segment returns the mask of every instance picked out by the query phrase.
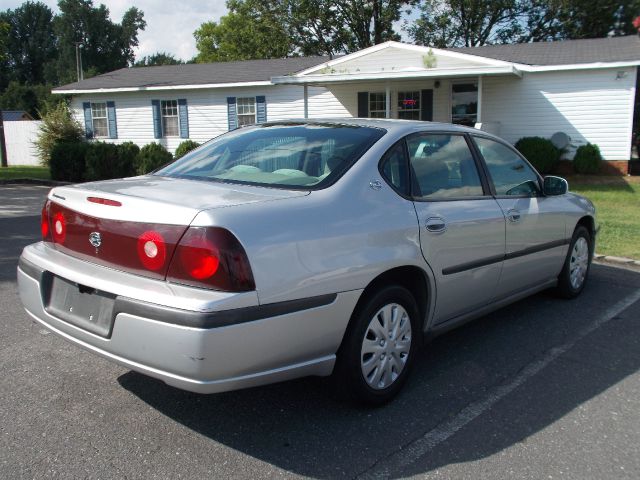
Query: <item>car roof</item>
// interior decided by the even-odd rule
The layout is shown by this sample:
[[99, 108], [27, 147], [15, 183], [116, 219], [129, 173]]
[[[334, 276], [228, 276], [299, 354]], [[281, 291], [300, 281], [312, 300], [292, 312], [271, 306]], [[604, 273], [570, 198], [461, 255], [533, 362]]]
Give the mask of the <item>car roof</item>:
[[493, 137], [493, 135], [488, 134], [477, 129], [449, 123], [393, 119], [361, 118], [345, 117], [337, 117], [333, 118], [326, 118], [292, 119], [277, 121], [269, 121], [265, 125], [309, 124], [322, 125], [334, 125], [338, 124], [347, 125], [382, 128], [395, 133], [422, 131], [440, 131], [481, 134]]

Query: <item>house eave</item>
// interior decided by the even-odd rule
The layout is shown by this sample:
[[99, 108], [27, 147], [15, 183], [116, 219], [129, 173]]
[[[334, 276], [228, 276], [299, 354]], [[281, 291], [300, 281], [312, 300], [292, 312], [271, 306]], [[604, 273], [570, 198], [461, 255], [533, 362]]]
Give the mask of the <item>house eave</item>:
[[51, 91], [55, 94], [64, 94], [68, 95], [85, 94], [113, 93], [130, 92], [148, 92], [174, 90], [186, 90], [209, 89], [231, 88], [244, 87], [265, 86], [272, 85], [272, 81], [265, 81], [243, 82], [229, 83], [178, 85], [147, 86], [131, 87], [104, 88], [84, 89], [70, 89], [58, 88]]
[[325, 74], [315, 75], [309, 74], [305, 75], [272, 77], [271, 82], [276, 85], [291, 84], [313, 84], [342, 83], [358, 81], [373, 81], [382, 80], [405, 79], [438, 78], [460, 78], [477, 76], [481, 75], [485, 76], [494, 75], [514, 75], [520, 77], [521, 73], [519, 69], [512, 65], [507, 66], [488, 66], [456, 68], [436, 68], [423, 71], [409, 71], [375, 72], [346, 74], [342, 73], [338, 74]]

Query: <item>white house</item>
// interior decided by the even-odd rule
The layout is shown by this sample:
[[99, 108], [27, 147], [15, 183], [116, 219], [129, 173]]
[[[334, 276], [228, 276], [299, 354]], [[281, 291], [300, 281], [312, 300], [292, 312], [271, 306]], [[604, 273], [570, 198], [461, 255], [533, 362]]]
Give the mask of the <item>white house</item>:
[[492, 132], [514, 143], [523, 136], [550, 137], [558, 131], [570, 136], [568, 159], [576, 147], [588, 142], [598, 144], [610, 167], [626, 173], [631, 152], [638, 67], [640, 63], [640, 38], [636, 36], [479, 47], [444, 50], [389, 41], [333, 60], [323, 57], [303, 57], [283, 59], [122, 69], [54, 89], [54, 93], [72, 94], [72, 107], [78, 119], [84, 124], [88, 137], [115, 142], [133, 141], [140, 145], [158, 141], [172, 151], [186, 137], [201, 142], [231, 129], [249, 123], [298, 118], [359, 117], [380, 117], [461, 123]]

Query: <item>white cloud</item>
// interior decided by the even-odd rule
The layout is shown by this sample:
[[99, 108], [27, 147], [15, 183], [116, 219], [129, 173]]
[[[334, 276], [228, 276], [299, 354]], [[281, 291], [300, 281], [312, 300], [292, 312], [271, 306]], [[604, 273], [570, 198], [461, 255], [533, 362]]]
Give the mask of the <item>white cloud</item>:
[[[116, 22], [120, 22], [125, 11], [133, 5], [143, 11], [147, 26], [145, 30], [139, 34], [139, 45], [136, 49], [136, 57], [139, 58], [160, 51], [168, 52], [179, 58], [187, 60], [196, 55], [195, 40], [192, 33], [204, 22], [212, 20], [216, 21], [227, 12], [224, 0], [181, 0], [177, 1], [155, 0], [94, 0], [94, 5], [105, 4], [110, 12], [111, 19]], [[19, 6], [23, 2], [14, 0], [0, 0], [0, 10], [13, 9]], [[57, 0], [41, 0], [57, 12]]]

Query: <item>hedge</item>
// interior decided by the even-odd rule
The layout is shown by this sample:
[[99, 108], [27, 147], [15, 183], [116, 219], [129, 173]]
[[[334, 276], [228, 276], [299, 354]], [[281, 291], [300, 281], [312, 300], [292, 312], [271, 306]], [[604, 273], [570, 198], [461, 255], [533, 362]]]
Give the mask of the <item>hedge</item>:
[[85, 157], [89, 144], [82, 142], [58, 142], [53, 145], [50, 154], [49, 162], [51, 179], [61, 181], [80, 182], [84, 179], [85, 171]]
[[587, 174], [598, 174], [601, 168], [603, 159], [599, 148], [596, 144], [587, 143], [587, 145], [580, 146], [577, 150], [573, 162], [574, 169], [576, 173]]
[[553, 145], [551, 140], [540, 137], [522, 137], [515, 145], [516, 149], [525, 156], [530, 163], [538, 170], [538, 172], [543, 174], [551, 172], [561, 158], [562, 151]]
[[137, 174], [142, 175], [149, 173], [172, 161], [173, 157], [171, 153], [166, 150], [162, 145], [156, 143], [152, 143], [142, 147], [142, 148], [136, 158], [136, 166]]

